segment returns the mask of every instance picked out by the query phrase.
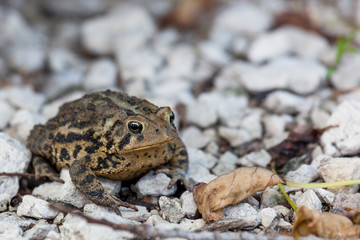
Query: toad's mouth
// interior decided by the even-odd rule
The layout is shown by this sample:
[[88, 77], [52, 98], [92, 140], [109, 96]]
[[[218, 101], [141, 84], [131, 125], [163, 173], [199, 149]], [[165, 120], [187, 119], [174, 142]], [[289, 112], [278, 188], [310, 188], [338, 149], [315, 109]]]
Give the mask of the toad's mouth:
[[146, 150], [154, 148], [159, 148], [164, 147], [169, 143], [175, 140], [178, 137], [175, 137], [170, 139], [154, 144], [148, 145], [141, 147], [137, 147], [133, 149], [128, 150], [124, 149], [122, 151], [123, 154], [131, 153], [140, 152], [144, 150]]

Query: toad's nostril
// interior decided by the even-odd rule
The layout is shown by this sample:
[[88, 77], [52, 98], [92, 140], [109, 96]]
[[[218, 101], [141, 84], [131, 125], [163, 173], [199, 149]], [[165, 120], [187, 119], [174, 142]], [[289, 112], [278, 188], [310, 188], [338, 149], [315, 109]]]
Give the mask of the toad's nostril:
[[155, 131], [156, 133], [160, 133], [158, 132], [161, 130], [157, 129]]

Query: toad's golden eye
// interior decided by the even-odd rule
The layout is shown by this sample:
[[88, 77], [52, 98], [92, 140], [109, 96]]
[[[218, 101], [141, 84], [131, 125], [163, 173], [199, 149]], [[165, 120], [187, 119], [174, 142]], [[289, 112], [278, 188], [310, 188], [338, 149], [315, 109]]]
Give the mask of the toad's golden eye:
[[129, 122], [128, 123], [128, 128], [130, 132], [134, 134], [138, 134], [142, 132], [143, 128], [143, 124], [141, 122], [135, 121], [131, 121]]
[[175, 118], [175, 114], [172, 112], [171, 111], [169, 118], [170, 124], [174, 122]]

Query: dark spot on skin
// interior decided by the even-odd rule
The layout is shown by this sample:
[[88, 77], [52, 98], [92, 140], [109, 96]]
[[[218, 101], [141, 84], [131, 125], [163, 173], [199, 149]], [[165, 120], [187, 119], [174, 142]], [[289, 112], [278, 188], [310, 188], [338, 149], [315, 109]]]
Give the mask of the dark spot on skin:
[[145, 156], [149, 155], [148, 154], [148, 152], [146, 152], [142, 155]]
[[154, 167], [153, 166], [152, 163], [148, 164], [149, 169], [150, 168]]
[[50, 140], [54, 138], [54, 134], [52, 133], [51, 132], [48, 136], [48, 140], [49, 138]]
[[85, 148], [85, 151], [90, 154], [95, 152], [99, 147], [97, 146], [89, 146]]
[[139, 157], [139, 155], [136, 155], [137, 160]]
[[79, 168], [79, 170], [78, 168], [76, 174], [79, 175], [83, 174], [88, 171], [87, 167], [85, 165], [81, 165]]
[[121, 125], [121, 121], [120, 120], [116, 120], [114, 124], [112, 125], [111, 130], [112, 132], [114, 130], [117, 125]]
[[123, 157], [118, 158], [122, 161], [124, 161], [126, 159]]
[[94, 104], [90, 103], [88, 103], [87, 108], [87, 110], [91, 111], [95, 111], [96, 107]]
[[91, 162], [91, 158], [88, 154], [86, 157], [85, 155], [85, 162], [87, 163]]
[[156, 129], [155, 132], [158, 133], [161, 131], [158, 129]]
[[138, 135], [137, 137], [137, 141], [140, 142], [144, 139], [144, 136], [142, 135]]
[[62, 148], [60, 152], [60, 158], [59, 156], [60, 161], [69, 160], [70, 160], [70, 157], [67, 150], [64, 148]]
[[124, 138], [120, 141], [118, 148], [120, 151], [125, 147], [123, 146], [125, 146], [130, 143], [131, 134], [129, 133], [127, 134], [126, 134]]
[[47, 144], [44, 145], [44, 150], [47, 151], [49, 149], [49, 145]]
[[82, 148], [82, 146], [78, 145], [77, 146], [76, 144], [75, 149], [73, 152], [73, 157], [76, 158], [77, 158], [77, 156], [79, 152]]
[[88, 195], [92, 197], [101, 198], [103, 198], [103, 195], [104, 191], [102, 190], [98, 190], [94, 191], [90, 191], [86, 193]]
[[151, 111], [149, 107], [143, 107], [143, 111], [147, 113]]
[[111, 135], [111, 131], [108, 130], [105, 134], [106, 139], [109, 140], [109, 138]]
[[163, 150], [162, 154], [164, 155], [165, 154], [165, 150]]
[[128, 109], [125, 110], [125, 111], [127, 115], [128, 116], [132, 116], [136, 115], [132, 110]]
[[68, 163], [65, 164], [66, 168], [70, 168], [70, 164]]
[[126, 167], [132, 166], [131, 165], [130, 161], [129, 163], [126, 164]]
[[95, 176], [93, 175], [88, 175], [80, 182], [80, 186], [87, 185], [87, 184], [91, 184], [91, 183], [95, 178]]
[[182, 150], [182, 152], [181, 150], [179, 154], [182, 156], [187, 156], [188, 155], [186, 150]]
[[156, 155], [155, 153], [154, 158], [157, 158], [157, 154]]
[[132, 106], [136, 105], [136, 99], [135, 98], [131, 98], [126, 101]]
[[46, 127], [48, 130], [54, 130], [58, 127], [54, 124], [47, 124]]
[[136, 105], [135, 110], [139, 110], [139, 108], [141, 107], [137, 106]]
[[176, 146], [172, 144], [169, 143], [168, 146], [169, 151], [173, 153], [174, 153], [175, 149], [176, 151]]
[[111, 150], [110, 149], [113, 145], [113, 140], [109, 140], [111, 141], [106, 145], [107, 150]]

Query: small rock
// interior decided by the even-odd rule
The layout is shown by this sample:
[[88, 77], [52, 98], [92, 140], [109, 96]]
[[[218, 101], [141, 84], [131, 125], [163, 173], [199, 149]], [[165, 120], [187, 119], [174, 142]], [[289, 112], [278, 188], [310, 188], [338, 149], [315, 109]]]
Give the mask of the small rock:
[[[24, 145], [20, 144], [17, 140], [13, 139], [4, 133], [0, 132], [0, 164], [2, 172], [17, 172], [24, 173], [27, 168], [29, 163], [31, 159], [31, 153]], [[0, 179], [0, 193], [5, 193], [10, 196], [14, 196], [18, 192], [19, 186], [19, 182], [18, 177], [10, 177], [2, 176]]]
[[338, 126], [329, 129], [323, 133], [320, 139], [320, 142], [323, 147], [324, 153], [331, 156], [354, 155], [360, 152], [360, 145], [358, 144], [360, 140], [360, 103], [355, 101], [343, 101], [334, 111], [331, 115], [326, 125], [327, 126]]
[[49, 64], [50, 69], [54, 72], [59, 73], [65, 71], [69, 69], [81, 69], [84, 67], [82, 62], [81, 61], [74, 53], [67, 49], [63, 48], [54, 48], [50, 50], [48, 58]]
[[[310, 165], [304, 164], [302, 164], [299, 168], [294, 171], [291, 171], [286, 174], [285, 179], [289, 181], [301, 183], [309, 183], [314, 181], [320, 177], [320, 175], [317, 169]], [[286, 191], [287, 192], [291, 190], [294, 190], [295, 188], [286, 187], [285, 189]]]
[[97, 17], [86, 21], [83, 25], [81, 31], [81, 41], [86, 50], [91, 53], [101, 55], [113, 53], [116, 48], [122, 51], [127, 51], [138, 48], [144, 44], [155, 32], [155, 24], [151, 16], [144, 8], [139, 5], [129, 4], [120, 4], [119, 6], [114, 8], [111, 12], [104, 16]]
[[68, 90], [72, 88], [81, 86], [83, 82], [84, 77], [83, 76], [83, 70], [81, 69], [69, 69], [64, 71], [56, 73], [53, 74], [48, 81], [45, 86], [44, 92], [48, 98], [54, 98], [59, 96], [67, 92], [68, 92]]
[[283, 219], [281, 218], [280, 217], [279, 224], [278, 222], [277, 227], [283, 230], [290, 231], [292, 230], [292, 224], [291, 224]]
[[57, 225], [60, 225], [61, 224], [63, 219], [64, 219], [65, 215], [65, 214], [61, 212], [53, 219], [53, 223]]
[[181, 221], [185, 216], [185, 212], [182, 209], [181, 202], [180, 200], [175, 198], [173, 199], [163, 196], [161, 196], [159, 200], [159, 205], [161, 209], [161, 216], [172, 223], [177, 223]]
[[321, 188], [316, 188], [318, 189], [313, 189], [318, 196], [322, 202], [330, 205], [333, 205], [335, 197], [335, 194], [331, 192]]
[[271, 225], [272, 221], [276, 218], [277, 215], [275, 210], [272, 208], [264, 208], [259, 211], [259, 213], [258, 213], [261, 219], [261, 224], [266, 228], [267, 228]]
[[59, 232], [51, 231], [50, 231], [46, 237], [45, 240], [61, 240], [61, 237]]
[[333, 208], [335, 209], [339, 209], [356, 210], [360, 209], [360, 203], [359, 201], [360, 193], [352, 194], [346, 194], [338, 193], [340, 194], [336, 194], [335, 199], [333, 204]]
[[75, 235], [77, 239], [95, 240], [100, 239], [130, 239], [134, 238], [134, 235], [126, 231], [121, 231], [115, 230], [109, 227], [97, 224], [90, 224], [84, 219], [80, 217], [72, 215], [73, 214], [68, 214], [64, 219], [63, 224], [59, 227], [61, 239], [73, 239]]
[[14, 228], [18, 228], [23, 231], [27, 229], [33, 224], [36, 222], [34, 219], [26, 218], [18, 216], [16, 213], [12, 212], [3, 212], [5, 213], [0, 213], [0, 226], [5, 225], [3, 224], [8, 224]]
[[187, 114], [186, 114], [188, 123], [192, 123], [197, 125], [200, 127], [205, 128], [210, 126], [216, 123], [218, 116], [215, 109], [214, 108], [210, 103], [204, 100], [200, 99], [197, 100], [197, 101], [187, 107]]
[[245, 129], [241, 129], [224, 127], [220, 126], [219, 129], [219, 135], [224, 138], [229, 142], [232, 147], [237, 147], [244, 143], [249, 141], [252, 139], [249, 133]]
[[261, 196], [261, 207], [265, 208], [268, 207], [273, 207], [278, 205], [281, 203], [285, 203], [286, 201], [286, 200], [282, 194], [278, 191], [272, 188], [268, 187], [263, 192]]
[[276, 91], [269, 94], [264, 101], [264, 107], [271, 111], [278, 113], [284, 113], [293, 114], [301, 112], [307, 112], [309, 111], [311, 107], [311, 103], [309, 102], [304, 98], [289, 92], [281, 91]]
[[106, 58], [98, 60], [92, 64], [84, 80], [84, 88], [88, 90], [94, 89], [98, 90], [99, 89], [105, 89], [113, 87], [116, 85], [116, 80], [117, 71], [115, 63], [111, 60]]
[[7, 210], [9, 202], [10, 202], [11, 197], [6, 193], [0, 193], [0, 212], [3, 212]]
[[215, 65], [225, 65], [230, 61], [230, 57], [229, 56], [219, 44], [210, 41], [206, 41], [199, 44], [199, 49], [201, 54], [203, 58], [204, 59], [208, 62]]
[[313, 124], [314, 128], [319, 129], [325, 128], [330, 116], [327, 112], [321, 109], [317, 108], [315, 108], [311, 113], [310, 117]]
[[192, 183], [192, 186], [198, 183], [205, 182], [203, 183], [208, 183], [216, 178], [217, 178], [217, 176], [213, 174], [210, 173], [209, 169], [198, 163], [190, 163], [189, 165], [189, 169], [187, 174], [190, 181], [191, 179]]
[[139, 179], [140, 180], [136, 183], [136, 187], [140, 193], [144, 196], [148, 195], [155, 196], [166, 196], [171, 195], [175, 193], [177, 189], [176, 185], [173, 185], [172, 188], [168, 189], [168, 184], [170, 183], [171, 179], [163, 173], [161, 173], [154, 175], [154, 171], [151, 171], [145, 175]]
[[289, 215], [290, 214], [290, 210], [286, 207], [282, 205], [276, 205], [278, 206], [274, 206], [273, 208], [276, 212], [277, 215], [285, 217]]
[[11, 240], [15, 239], [20, 240], [26, 240], [29, 238], [25, 238], [22, 236], [24, 231], [15, 225], [5, 222], [0, 224], [0, 238], [4, 240]]
[[227, 218], [233, 218], [238, 219], [243, 221], [248, 225], [254, 228], [259, 225], [261, 220], [259, 215], [255, 209], [250, 205], [247, 203], [238, 203], [238, 204], [231, 206], [225, 207], [224, 210], [224, 217]]
[[[32, 194], [39, 196], [44, 199], [54, 201], [61, 202], [73, 205], [76, 207], [81, 208], [86, 204], [91, 203], [91, 201], [84, 196], [72, 183], [68, 169], [63, 168], [60, 174], [60, 178], [65, 182], [64, 184], [56, 182], [45, 183], [37, 187], [33, 190]], [[111, 194], [117, 194], [120, 190], [121, 186], [121, 182], [113, 180], [101, 178], [98, 178], [101, 183], [106, 190]]]
[[289, 115], [283, 114], [285, 115], [267, 115], [263, 117], [262, 121], [264, 125], [265, 131], [265, 136], [270, 137], [275, 137], [280, 135], [284, 133], [285, 131], [286, 124], [287, 124], [293, 121], [293, 118]]
[[84, 0], [68, 0], [58, 1], [46, 0], [42, 2], [42, 7], [49, 13], [56, 16], [65, 17], [86, 17], [102, 13], [106, 8], [106, 2], [99, 0], [90, 0], [92, 1]]
[[165, 220], [161, 217], [158, 215], [153, 215], [149, 217], [145, 223], [156, 227], [157, 228], [167, 230], [172, 230], [179, 229], [180, 227], [180, 225], [175, 223], [171, 223]]
[[215, 142], [212, 141], [206, 146], [205, 151], [207, 152], [214, 155], [218, 154], [219, 148], [218, 144]]
[[272, 32], [263, 34], [253, 41], [252, 45], [250, 46], [248, 56], [250, 61], [259, 63], [268, 60], [284, 55], [289, 54], [295, 54], [307, 58], [311, 58], [315, 59], [319, 57], [328, 47], [326, 40], [320, 36], [313, 33], [307, 32], [299, 28], [286, 26], [277, 29]]
[[310, 189], [311, 190], [306, 190], [301, 196], [296, 199], [296, 205], [299, 207], [303, 205], [311, 209], [317, 210], [318, 212], [322, 212], [322, 205], [320, 200], [317, 196], [314, 191]]
[[117, 215], [114, 211], [106, 207], [101, 206], [94, 204], [86, 204], [84, 207], [84, 214], [97, 219], [103, 219], [119, 224], [124, 224], [122, 223], [131, 224], [138, 224], [138, 222], [147, 220], [150, 215], [151, 214], [147, 211], [146, 207], [141, 206], [137, 206], [137, 207], [139, 211], [134, 211], [134, 210], [123, 207], [119, 207], [119, 208], [121, 212], [122, 216]]
[[24, 237], [28, 239], [45, 239], [50, 231], [54, 231], [57, 232], [57, 226], [54, 224], [50, 224], [44, 219], [40, 219], [42, 220], [37, 221], [35, 225], [24, 233]]
[[[187, 148], [190, 165], [196, 163], [201, 165], [209, 169], [213, 167], [216, 163], [217, 162], [217, 158], [214, 157], [210, 154], [208, 154], [201, 150], [193, 148], [189, 147], [191, 148]], [[191, 170], [190, 168], [189, 166], [189, 170]]]
[[252, 152], [238, 159], [237, 164], [240, 164], [244, 166], [258, 166], [265, 167], [269, 164], [271, 160], [271, 156], [266, 150], [262, 149], [262, 150], [254, 152]]
[[[360, 178], [360, 158], [355, 157], [353, 158], [333, 158], [327, 157], [322, 160], [318, 169], [321, 175], [325, 182], [332, 182], [349, 180], [358, 179]], [[356, 193], [359, 189], [359, 185], [350, 185], [352, 186], [328, 188], [328, 190], [334, 193]]]
[[181, 196], [180, 199], [182, 207], [182, 210], [188, 218], [193, 218], [196, 216], [197, 212], [197, 205], [194, 199], [193, 193], [189, 191], [185, 191]]
[[341, 58], [341, 62], [332, 76], [330, 80], [333, 85], [337, 90], [342, 91], [352, 90], [360, 84], [360, 75], [357, 70], [360, 66], [360, 56], [357, 54], [343, 54], [345, 55]]
[[197, 127], [191, 126], [182, 131], [181, 138], [185, 145], [188, 147], [198, 148], [199, 149], [204, 147], [209, 143], [210, 139], [210, 138], [204, 135]]
[[26, 143], [28, 137], [30, 133], [30, 132], [36, 124], [41, 124], [45, 123], [45, 119], [39, 114], [34, 112], [30, 112], [29, 110], [18, 110], [14, 115], [10, 123], [10, 127], [8, 130], [12, 135], [15, 138], [23, 143]]
[[236, 168], [236, 166], [235, 165], [238, 160], [237, 156], [232, 153], [233, 152], [228, 151], [221, 155], [221, 156], [218, 163], [212, 170], [213, 173], [218, 176], [229, 173], [230, 172]]
[[273, 16], [268, 12], [252, 3], [246, 2], [237, 2], [230, 4], [225, 8], [215, 17], [213, 29], [228, 32], [236, 36], [253, 36], [263, 32], [270, 27], [273, 21]]
[[180, 222], [180, 224], [179, 225], [182, 230], [189, 232], [194, 232], [202, 229], [206, 224], [206, 222], [202, 219], [198, 219], [192, 220], [185, 218]]
[[40, 219], [40, 218], [51, 219], [55, 218], [55, 217], [59, 212], [50, 208], [48, 202], [41, 199], [39, 199], [31, 195], [24, 195], [21, 204], [18, 206], [17, 210], [17, 214], [20, 216], [25, 216], [32, 217]]
[[12, 119], [15, 112], [15, 111], [5, 100], [1, 99], [0, 100], [0, 129], [3, 130], [8, 125], [10, 120]]
[[25, 46], [16, 45], [9, 48], [8, 47], [7, 56], [7, 61], [10, 67], [24, 73], [31, 73], [42, 69], [44, 65], [45, 61], [45, 50], [43, 47], [39, 46], [31, 46], [23, 45]]

